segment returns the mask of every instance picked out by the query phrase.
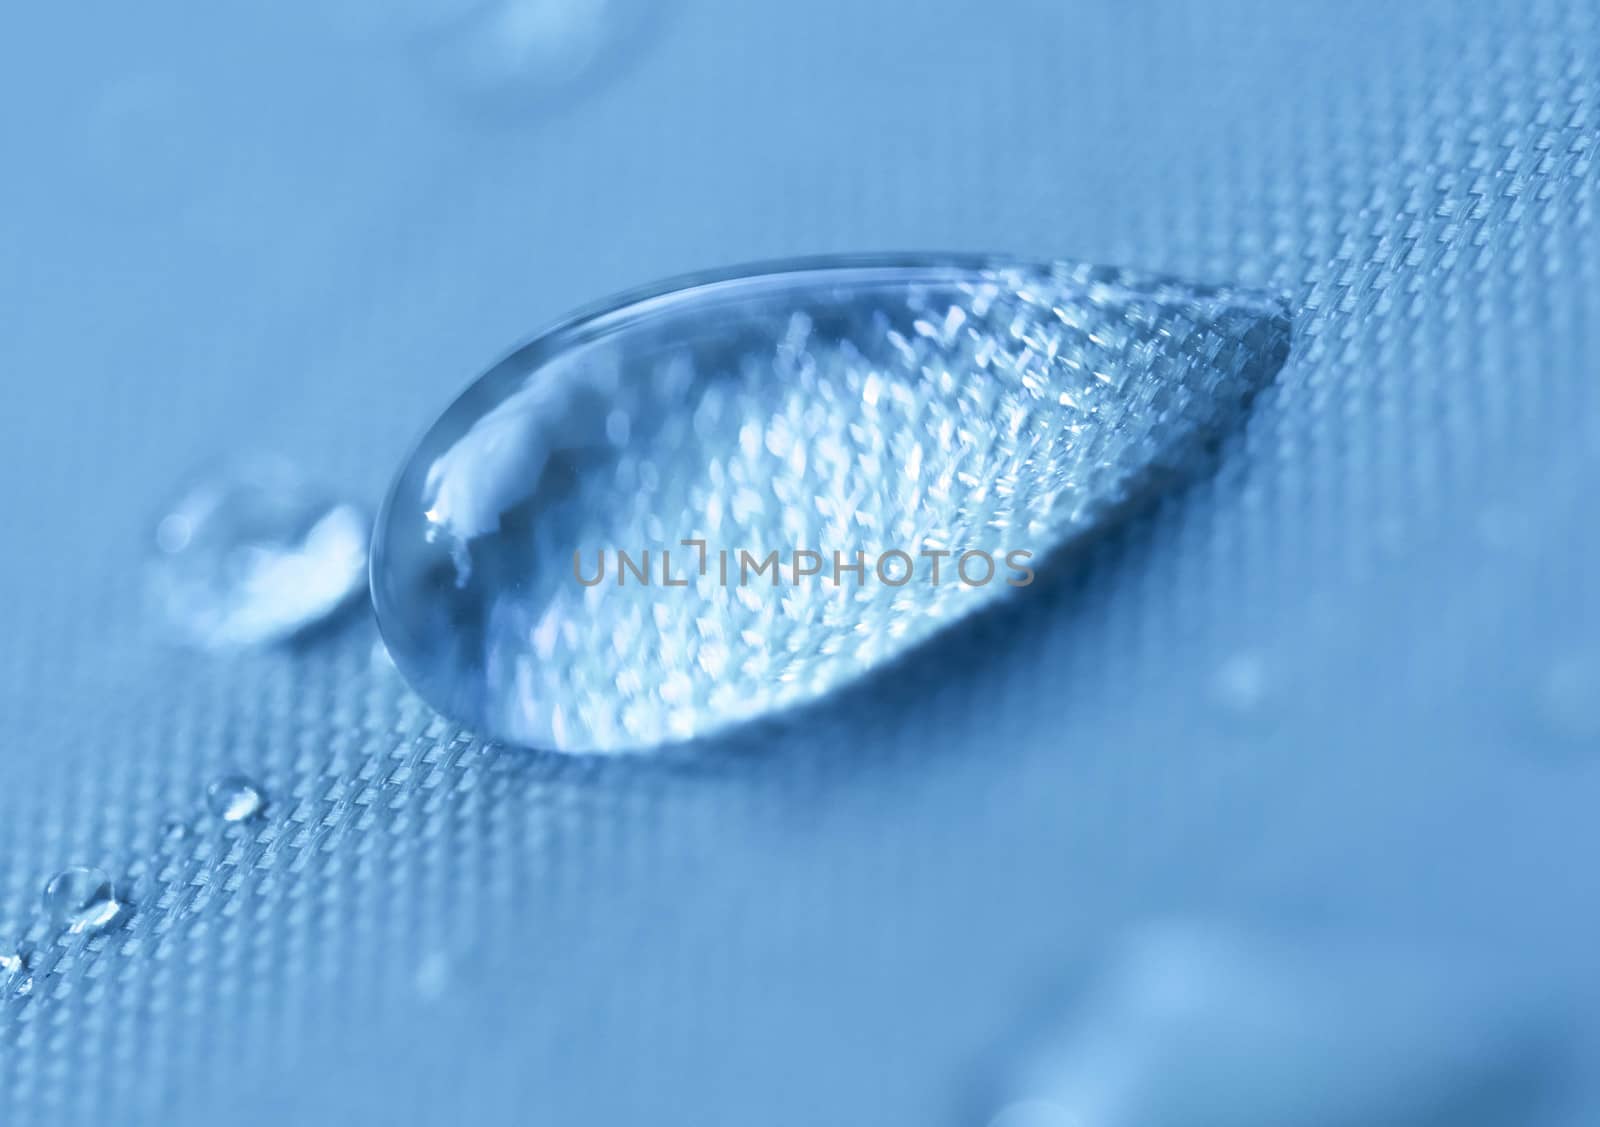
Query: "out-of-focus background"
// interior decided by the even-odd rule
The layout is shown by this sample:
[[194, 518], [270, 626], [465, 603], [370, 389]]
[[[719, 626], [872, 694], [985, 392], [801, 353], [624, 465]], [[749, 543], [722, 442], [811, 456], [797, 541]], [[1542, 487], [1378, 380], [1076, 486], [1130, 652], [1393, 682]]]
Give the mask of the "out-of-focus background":
[[[1600, 819], [1600, 530], [1593, 496], [1600, 481], [1600, 12], [1591, 0], [1314, 4], [830, 0], [787, 6], [708, 0], [368, 0], [211, 5], [14, 5], [0, 17], [0, 948], [27, 963], [0, 967], [0, 1123], [27, 1124], [380, 1123], [1146, 1127], [1582, 1125], [1600, 1122]], [[488, 748], [430, 715], [382, 660], [360, 609], [296, 644], [222, 657], [172, 647], [142, 593], [153, 526], [177, 484], [218, 455], [274, 450], [370, 510], [411, 441], [458, 389], [513, 344], [571, 307], [657, 277], [749, 259], [877, 249], [990, 250], [1108, 262], [1277, 289], [1296, 309], [1294, 355], [1209, 477], [1105, 538], [1073, 574], [838, 700], [699, 754], [598, 761]], [[92, 937], [61, 935], [39, 903], [45, 881], [72, 864], [97, 865], [131, 891], [132, 916]], [[206, 784], [232, 770], [258, 781], [268, 806], [240, 826], [206, 818]]]

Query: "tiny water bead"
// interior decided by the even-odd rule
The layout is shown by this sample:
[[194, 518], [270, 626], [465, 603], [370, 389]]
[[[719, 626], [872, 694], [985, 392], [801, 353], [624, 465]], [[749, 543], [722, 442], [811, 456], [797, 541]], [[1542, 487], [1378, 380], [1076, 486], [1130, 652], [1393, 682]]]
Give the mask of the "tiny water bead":
[[117, 897], [111, 881], [105, 872], [95, 867], [74, 866], [61, 871], [50, 879], [41, 895], [42, 906], [56, 926], [74, 934], [99, 932], [109, 928], [124, 918], [130, 906]]
[[233, 823], [245, 821], [261, 813], [266, 806], [266, 798], [259, 786], [248, 777], [237, 774], [229, 774], [214, 780], [207, 788], [207, 804], [212, 813], [226, 822]]
[[307, 483], [291, 464], [274, 458], [251, 458], [204, 470], [165, 511], [155, 529], [149, 588], [167, 619], [184, 639], [204, 649], [220, 650], [280, 641], [324, 620], [360, 590], [368, 539], [368, 521], [355, 505], [334, 501]]
[[815, 261], [691, 279], [627, 297], [567, 321], [495, 366], [444, 412], [397, 475], [374, 533], [371, 588], [385, 643], [401, 673], [435, 709], [506, 742], [572, 751], [621, 752], [687, 739], [822, 696], [1001, 597], [1023, 597], [1042, 556], [1200, 463], [1207, 444], [1233, 424], [1286, 358], [1290, 327], [1283, 303], [1265, 295], [1075, 264], [906, 257]]

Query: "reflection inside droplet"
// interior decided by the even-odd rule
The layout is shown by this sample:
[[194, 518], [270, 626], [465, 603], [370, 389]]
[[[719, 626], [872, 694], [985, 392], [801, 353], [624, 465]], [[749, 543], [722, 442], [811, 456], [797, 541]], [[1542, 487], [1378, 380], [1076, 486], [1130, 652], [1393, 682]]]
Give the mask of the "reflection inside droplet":
[[217, 467], [198, 474], [156, 523], [149, 584], [156, 604], [184, 639], [210, 650], [279, 641], [320, 622], [360, 591], [369, 529], [361, 510], [351, 504], [329, 501], [282, 460], [256, 458]]

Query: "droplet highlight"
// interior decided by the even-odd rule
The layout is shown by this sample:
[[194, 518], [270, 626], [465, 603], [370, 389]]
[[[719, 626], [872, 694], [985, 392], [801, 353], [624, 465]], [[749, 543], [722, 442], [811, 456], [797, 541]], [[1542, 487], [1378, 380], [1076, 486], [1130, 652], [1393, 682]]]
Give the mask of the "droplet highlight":
[[63, 870], [50, 879], [42, 894], [42, 906], [55, 925], [73, 934], [91, 934], [106, 930], [118, 923], [128, 914], [131, 906], [118, 898], [108, 874], [96, 867], [74, 866]]
[[252, 646], [283, 640], [323, 621], [360, 591], [367, 551], [368, 523], [358, 506], [334, 500], [308, 483], [288, 462], [261, 457], [216, 467], [199, 474], [164, 511], [156, 526], [149, 581], [153, 599], [181, 638], [210, 651]]
[[688, 739], [819, 697], [918, 645], [949, 624], [1004, 597], [1024, 598], [1044, 557], [1151, 491], [1202, 466], [1207, 445], [1233, 424], [1286, 358], [1290, 326], [1283, 303], [1269, 296], [1083, 265], [975, 259], [878, 258], [786, 264], [695, 278], [627, 296], [565, 322], [500, 363], [448, 408], [398, 473], [375, 530], [371, 587], [385, 643], [399, 670], [431, 705], [462, 723], [509, 742], [570, 751], [623, 752]]
[[238, 823], [254, 818], [263, 812], [267, 800], [260, 787], [248, 777], [237, 774], [229, 774], [221, 777], [210, 783], [207, 789], [207, 805], [213, 814], [228, 823]]

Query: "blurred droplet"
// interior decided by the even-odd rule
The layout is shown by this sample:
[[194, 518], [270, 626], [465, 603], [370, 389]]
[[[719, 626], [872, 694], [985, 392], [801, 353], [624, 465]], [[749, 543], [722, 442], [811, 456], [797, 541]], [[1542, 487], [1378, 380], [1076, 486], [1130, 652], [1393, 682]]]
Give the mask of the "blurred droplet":
[[[451, 718], [505, 741], [571, 751], [625, 752], [708, 734], [767, 712], [818, 698], [926, 640], [951, 623], [1028, 585], [1041, 557], [1205, 462], [1207, 445], [1234, 423], [1287, 356], [1289, 322], [1277, 298], [1078, 264], [905, 257], [788, 264], [670, 284], [566, 324], [495, 366], [441, 417], [397, 475], [374, 537], [373, 595], [384, 638], [398, 667], [421, 696]], [[830, 559], [831, 578], [800, 579], [800, 548]], [[643, 561], [651, 582], [622, 581], [618, 552]], [[771, 573], [751, 575], [743, 562], [771, 555]]]
[[1257, 710], [1265, 697], [1267, 685], [1267, 673], [1265, 664], [1259, 656], [1251, 653], [1240, 653], [1231, 656], [1221, 663], [1215, 672], [1212, 683], [1213, 697], [1222, 708], [1234, 714], [1248, 714]]
[[1051, 1101], [1029, 1099], [1005, 1105], [989, 1122], [987, 1127], [1082, 1127], [1081, 1121], [1072, 1116], [1061, 1106]]
[[1600, 655], [1570, 654], [1555, 661], [1547, 667], [1539, 686], [1539, 710], [1548, 729], [1559, 739], [1589, 745], [1600, 743]]
[[150, 585], [155, 601], [184, 640], [210, 650], [282, 641], [326, 618], [362, 590], [369, 528], [363, 513], [351, 504], [332, 501], [306, 483], [288, 463], [272, 459], [250, 459], [206, 471], [181, 492], [156, 525]]
[[235, 823], [247, 820], [259, 814], [265, 806], [265, 798], [260, 788], [250, 779], [242, 775], [230, 774], [213, 781], [207, 788], [207, 801], [212, 813], [226, 822]]
[[619, 45], [634, 35], [651, 15], [652, 0], [481, 0], [423, 37], [420, 50], [425, 67], [437, 84], [465, 103], [483, 112], [513, 112], [534, 108], [616, 63]]
[[1042, 1030], [1006, 1092], [1013, 1098], [1058, 1109], [1068, 1122], [1105, 1127], [1284, 1127], [1437, 1127], [1522, 1127], [1534, 1121], [1532, 1110], [1549, 1093], [1560, 1066], [1543, 1003], [1481, 974], [1479, 965], [1425, 950], [1267, 940], [1223, 929], [1189, 925], [1152, 930], [1134, 938], [1077, 1003]]
[[450, 964], [448, 958], [441, 952], [433, 952], [421, 957], [416, 968], [415, 985], [419, 996], [426, 1000], [436, 1000], [443, 996], [448, 986], [450, 977]]
[[117, 898], [110, 879], [104, 871], [92, 867], [74, 866], [57, 873], [47, 884], [42, 895], [43, 908], [58, 927], [63, 927], [72, 933], [94, 933], [111, 927], [125, 916], [129, 906]]

